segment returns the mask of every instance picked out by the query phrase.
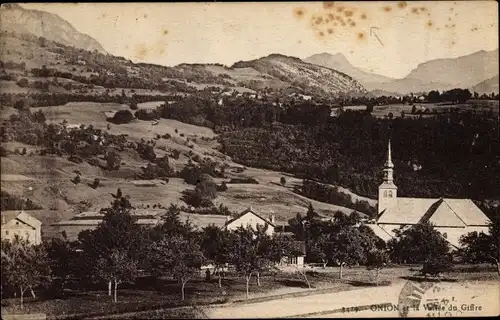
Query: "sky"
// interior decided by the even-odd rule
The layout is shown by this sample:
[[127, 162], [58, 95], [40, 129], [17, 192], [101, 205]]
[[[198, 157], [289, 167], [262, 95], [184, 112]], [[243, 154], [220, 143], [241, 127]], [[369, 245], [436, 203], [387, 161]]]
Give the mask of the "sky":
[[111, 54], [125, 57], [135, 62], [144, 62], [171, 66], [183, 63], [219, 63], [230, 65], [237, 61], [256, 59], [273, 53], [277, 53], [303, 58], [319, 53], [341, 53], [355, 66], [368, 71], [396, 78], [403, 78], [420, 63], [433, 59], [458, 57], [482, 50], [490, 51], [498, 48], [498, 3], [494, 1], [391, 1], [375, 2], [280, 2], [260, 3], [256, 2], [238, 3], [37, 3], [22, 4], [24, 8], [41, 10], [54, 13], [71, 23], [76, 29], [94, 38]]

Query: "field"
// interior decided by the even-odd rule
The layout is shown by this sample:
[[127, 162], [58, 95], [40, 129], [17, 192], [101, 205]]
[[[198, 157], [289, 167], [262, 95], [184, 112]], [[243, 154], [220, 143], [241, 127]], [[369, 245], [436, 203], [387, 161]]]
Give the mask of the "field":
[[[414, 103], [415, 107], [423, 112], [422, 117], [431, 116], [425, 114], [425, 110], [429, 110], [432, 114], [433, 111], [440, 113], [446, 111], [450, 108], [458, 108], [463, 111], [472, 109], [481, 112], [487, 112], [491, 109], [497, 115], [499, 111], [499, 100], [470, 100], [469, 102], [462, 104], [436, 103]], [[401, 112], [405, 112], [405, 116], [417, 117], [417, 114], [413, 115], [411, 113], [413, 106], [410, 104], [393, 104], [389, 105], [375, 106], [371, 114], [378, 118], [384, 118], [391, 112], [395, 118], [401, 117]], [[358, 106], [348, 106], [342, 107], [346, 110], [366, 110], [366, 105], [360, 105]], [[332, 109], [332, 114], [336, 113], [336, 109]]]
[[[235, 307], [247, 302], [245, 295], [245, 282], [242, 276], [228, 275], [222, 282], [223, 288], [218, 288], [217, 279], [213, 278], [208, 282], [201, 277], [187, 283], [186, 290], [186, 301], [181, 302], [178, 284], [168, 279], [157, 280], [146, 278], [137, 279], [134, 284], [122, 285], [118, 292], [118, 303], [113, 303], [104, 288], [96, 287], [93, 291], [81, 292], [75, 289], [67, 291], [67, 296], [56, 299], [39, 297], [35, 299], [26, 297], [24, 312], [37, 313], [45, 313], [51, 318], [67, 318], [84, 317], [107, 318], [111, 315], [126, 319], [150, 317], [159, 318], [188, 318], [196, 314], [198, 308], [210, 304], [232, 302]], [[308, 290], [303, 277], [299, 274], [281, 273], [274, 275], [262, 275], [261, 286], [257, 286], [255, 278], [250, 282], [250, 300], [252, 304], [275, 300], [305, 297], [313, 293], [320, 294], [332, 294], [361, 289], [375, 288], [374, 272], [367, 271], [364, 267], [345, 268], [343, 279], [338, 280], [338, 267], [329, 267], [325, 269], [317, 268], [307, 274], [313, 288]], [[472, 282], [490, 287], [498, 282], [498, 276], [492, 270], [491, 266], [480, 265], [476, 266], [455, 266], [456, 270], [445, 276], [443, 282], [462, 283]], [[407, 281], [437, 281], [432, 279], [425, 280], [414, 276], [420, 267], [400, 266], [381, 270], [379, 277], [379, 289], [386, 288], [399, 287]], [[2, 299], [2, 311], [8, 313], [20, 313], [19, 299]], [[359, 296], [360, 301], [367, 298]], [[195, 305], [195, 309], [188, 307]]]
[[[302, 180], [280, 172], [245, 167], [233, 162], [231, 158], [219, 152], [217, 136], [211, 129], [187, 124], [174, 120], [160, 119], [157, 125], [153, 125], [147, 121], [135, 120], [131, 123], [116, 125], [106, 121], [105, 111], [127, 110], [128, 106], [114, 103], [75, 102], [60, 106], [33, 108], [33, 112], [41, 110], [46, 114], [47, 122], [60, 123], [66, 120], [69, 125], [89, 125], [116, 135], [124, 134], [134, 141], [155, 139], [159, 135], [170, 134], [170, 139], [156, 139], [155, 153], [159, 156], [167, 155], [174, 149], [180, 151], [179, 159], [170, 159], [170, 164], [177, 170], [181, 170], [188, 161], [190, 152], [201, 157], [207, 157], [221, 164], [225, 163], [228, 167], [225, 179], [215, 179], [217, 183], [235, 178], [253, 178], [260, 184], [228, 184], [227, 192], [220, 192], [214, 201], [216, 205], [223, 204], [234, 212], [239, 212], [251, 206], [266, 216], [275, 213], [277, 220], [286, 221], [298, 213], [305, 214], [310, 201], [320, 213], [330, 217], [337, 209], [349, 214], [352, 210], [347, 208], [311, 200], [295, 193], [293, 187], [301, 184]], [[147, 163], [134, 150], [126, 150], [120, 153], [122, 165], [119, 170], [110, 172], [86, 163], [78, 164], [58, 156], [40, 156], [38, 148], [16, 142], [9, 142], [3, 146], [8, 150], [14, 152], [26, 147], [27, 155], [13, 154], [1, 158], [2, 172], [2, 190], [18, 196], [27, 196], [47, 210], [42, 211], [49, 216], [37, 215], [43, 221], [46, 235], [53, 234], [48, 222], [54, 222], [54, 216], [65, 220], [82, 211], [95, 210], [108, 206], [113, 199], [112, 195], [118, 187], [128, 196], [136, 207], [144, 207], [159, 204], [167, 208], [170, 204], [184, 205], [181, 199], [183, 190], [194, 188], [181, 179], [171, 178], [168, 183], [157, 181], [145, 186], [136, 185], [137, 175]], [[139, 104], [139, 108], [153, 108], [163, 102], [158, 101]], [[96, 178], [100, 179], [101, 186], [96, 190], [88, 185]], [[72, 182], [76, 172], [80, 172], [82, 180], [78, 185]], [[281, 186], [280, 177], [286, 177], [286, 184]], [[359, 197], [351, 192], [355, 201]], [[7, 112], [15, 112], [9, 107]], [[373, 204], [375, 200], [367, 199]]]

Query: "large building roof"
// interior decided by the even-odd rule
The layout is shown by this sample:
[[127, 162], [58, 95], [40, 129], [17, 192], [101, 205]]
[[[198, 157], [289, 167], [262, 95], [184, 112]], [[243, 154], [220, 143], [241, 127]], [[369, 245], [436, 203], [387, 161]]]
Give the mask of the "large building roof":
[[425, 198], [397, 198], [394, 206], [384, 210], [376, 222], [379, 224], [415, 224], [425, 222], [430, 222], [437, 226], [448, 227], [483, 226], [487, 226], [490, 221], [486, 215], [469, 199], [451, 199], [445, 198], [441, 199]]
[[2, 226], [8, 223], [12, 220], [14, 219], [18, 219], [24, 223], [34, 228], [39, 228], [42, 224], [42, 222], [25, 211], [21, 210], [7, 210], [5, 211], [1, 211], [1, 224]]

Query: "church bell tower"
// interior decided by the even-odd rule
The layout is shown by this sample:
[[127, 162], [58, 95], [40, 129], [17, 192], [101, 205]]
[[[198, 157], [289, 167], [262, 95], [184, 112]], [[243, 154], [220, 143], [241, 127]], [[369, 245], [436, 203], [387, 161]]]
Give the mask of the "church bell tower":
[[394, 164], [392, 163], [391, 152], [391, 145], [389, 140], [388, 144], [388, 148], [387, 159], [384, 165], [384, 178], [383, 183], [379, 186], [378, 201], [378, 212], [379, 214], [388, 208], [394, 207], [397, 202], [397, 188], [393, 181], [393, 172]]

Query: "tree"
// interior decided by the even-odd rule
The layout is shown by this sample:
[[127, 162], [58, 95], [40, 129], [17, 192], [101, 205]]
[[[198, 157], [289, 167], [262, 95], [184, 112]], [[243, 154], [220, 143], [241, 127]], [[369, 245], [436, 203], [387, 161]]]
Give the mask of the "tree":
[[280, 183], [283, 187], [286, 183], [286, 181], [285, 177], [281, 177], [280, 179]]
[[131, 122], [134, 118], [134, 116], [131, 112], [130, 110], [119, 110], [114, 114], [113, 118], [110, 119], [111, 122], [118, 124], [123, 124]]
[[124, 282], [132, 281], [137, 276], [138, 270], [138, 262], [131, 257], [128, 248], [121, 248], [117, 247], [111, 249], [109, 256], [100, 256], [96, 262], [96, 268], [100, 277], [109, 281], [109, 284], [114, 285], [113, 302], [117, 303], [117, 293], [118, 285]]
[[181, 287], [181, 300], [185, 301], [185, 287], [186, 283], [200, 272], [200, 268], [203, 264], [205, 259], [199, 245], [189, 237], [178, 235], [171, 237], [166, 235], [159, 241], [153, 242], [150, 251], [150, 257], [153, 272], [158, 275], [170, 275], [180, 283]]
[[348, 225], [340, 226], [340, 231], [330, 233], [327, 246], [326, 245], [327, 252], [325, 252], [326, 256], [332, 261], [336, 261], [339, 266], [339, 279], [342, 279], [343, 275], [343, 266], [346, 264], [356, 264], [362, 262], [365, 258], [365, 253], [364, 240], [362, 235], [358, 228]]
[[[489, 231], [488, 235], [483, 232], [472, 232], [462, 236], [459, 241], [462, 247], [460, 252], [466, 261], [474, 263], [489, 262], [496, 264], [498, 273], [500, 276], [500, 215], [497, 214], [496, 216], [492, 216], [489, 226]], [[500, 207], [497, 207], [496, 211], [500, 211]]]
[[422, 223], [407, 228], [403, 227], [396, 229], [394, 238], [389, 241], [388, 245], [390, 252], [391, 261], [402, 263], [424, 263], [431, 258], [443, 256], [447, 254], [449, 250], [449, 246], [447, 242], [439, 232], [434, 228], [432, 224], [426, 223]]
[[121, 163], [121, 159], [117, 153], [113, 151], [108, 151], [105, 157], [108, 169], [111, 170], [116, 170], [120, 168]]
[[74, 180], [72, 180], [74, 184], [79, 184], [81, 182], [81, 178], [80, 175], [77, 174], [73, 179]]
[[24, 294], [29, 288], [34, 298], [33, 287], [50, 283], [50, 265], [47, 258], [47, 254], [43, 246], [39, 245], [35, 246], [22, 239], [16, 237], [12, 242], [6, 240], [2, 240], [1, 245], [1, 249], [2, 287], [6, 284], [19, 290], [21, 308], [23, 308], [23, 302]]
[[246, 282], [246, 297], [249, 298], [249, 282], [252, 275], [256, 273], [257, 279], [257, 283], [260, 287], [260, 273], [265, 270], [268, 270], [272, 264], [271, 255], [272, 251], [270, 245], [271, 241], [269, 236], [265, 233], [266, 227], [257, 226], [257, 231], [250, 227], [246, 228], [240, 227], [234, 231], [234, 238], [232, 248], [230, 255], [230, 260], [238, 272], [244, 275]]
[[73, 277], [77, 276], [79, 271], [78, 260], [79, 255], [76, 250], [77, 246], [77, 242], [70, 242], [66, 240], [62, 240], [54, 237], [51, 241], [45, 244], [45, 248], [50, 265], [51, 273], [53, 280], [61, 286], [58, 288], [62, 291], [67, 281]]
[[383, 250], [378, 249], [374, 249], [370, 251], [369, 251], [367, 255], [367, 259], [366, 264], [368, 270], [375, 270], [376, 272], [376, 285], [378, 286], [379, 275], [379, 271], [387, 265], [388, 259], [389, 258], [387, 253]]
[[222, 270], [226, 264], [230, 262], [230, 254], [231, 250], [232, 234], [226, 229], [223, 230], [213, 225], [209, 225], [202, 230], [201, 243], [201, 247], [204, 255], [215, 267], [215, 271], [218, 275], [218, 284], [220, 289], [222, 285]]
[[108, 294], [112, 295], [112, 286], [114, 283], [114, 296], [113, 301], [116, 302], [117, 298], [117, 288], [119, 284], [127, 281], [131, 281], [136, 277], [140, 256], [144, 249], [144, 243], [141, 238], [143, 233], [141, 226], [136, 224], [136, 218], [131, 216], [130, 211], [132, 207], [130, 203], [125, 197], [115, 199], [112, 203], [111, 206], [102, 210], [104, 214], [103, 220], [95, 230], [90, 230], [82, 231], [78, 237], [84, 252], [81, 263], [81, 267], [88, 272], [87, 277], [93, 281], [103, 280], [108, 282]]

